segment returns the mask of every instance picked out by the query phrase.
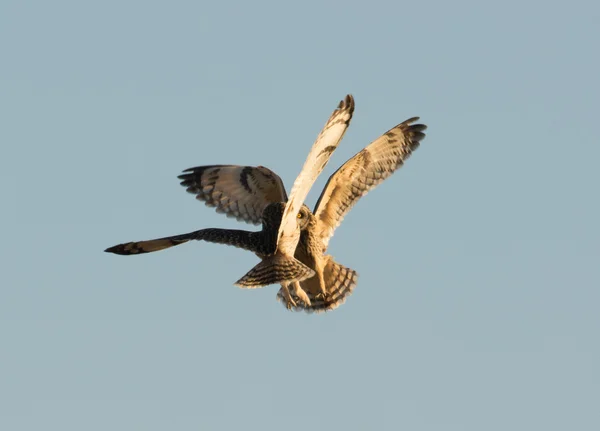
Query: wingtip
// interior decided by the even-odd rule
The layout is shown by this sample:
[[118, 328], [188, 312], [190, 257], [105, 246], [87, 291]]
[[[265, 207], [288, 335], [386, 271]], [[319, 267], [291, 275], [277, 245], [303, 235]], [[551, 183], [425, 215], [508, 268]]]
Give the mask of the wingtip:
[[414, 138], [418, 138], [418, 140], [422, 140], [425, 136], [424, 132], [428, 127], [424, 124], [413, 124], [421, 118], [416, 116], [406, 120], [397, 126], [395, 127], [400, 127], [406, 133], [410, 133]]
[[191, 175], [201, 175], [206, 171], [210, 169], [227, 167], [226, 166], [228, 165], [224, 165], [221, 164], [217, 165], [209, 165], [197, 166], [193, 167], [183, 170], [181, 174], [177, 177], [180, 179], [185, 179], [190, 178]]
[[119, 244], [108, 248], [104, 250], [104, 252], [109, 253], [121, 255], [125, 255], [128, 253], [125, 253], [125, 244]]
[[355, 105], [354, 97], [350, 94], [349, 94], [338, 104], [338, 109], [343, 110], [347, 110], [351, 112], [351, 113], [354, 111]]

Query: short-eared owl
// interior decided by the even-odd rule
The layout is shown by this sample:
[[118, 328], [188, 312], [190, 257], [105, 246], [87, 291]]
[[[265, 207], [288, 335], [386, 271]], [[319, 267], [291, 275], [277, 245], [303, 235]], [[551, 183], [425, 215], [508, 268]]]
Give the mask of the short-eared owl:
[[419, 117], [407, 120], [388, 131], [350, 159], [330, 177], [312, 213], [303, 203], [311, 187], [345, 133], [354, 112], [354, 99], [348, 95], [333, 113], [312, 148], [300, 174], [297, 178], [288, 199], [282, 180], [272, 171], [264, 167], [225, 165], [203, 166], [189, 169], [179, 176], [182, 185], [207, 205], [238, 220], [262, 225], [262, 230], [257, 232], [223, 229], [204, 229], [186, 234], [145, 241], [122, 244], [109, 248], [107, 252], [126, 255], [154, 252], [193, 240], [200, 240], [231, 245], [253, 251], [262, 261], [237, 282], [238, 286], [251, 288], [278, 283], [282, 284], [277, 297], [287, 308], [312, 312], [332, 310], [344, 302], [354, 289], [358, 277], [356, 272], [337, 263], [326, 253], [330, 239], [346, 214], [361, 197], [396, 171], [418, 146], [424, 136], [425, 125], [413, 124]]

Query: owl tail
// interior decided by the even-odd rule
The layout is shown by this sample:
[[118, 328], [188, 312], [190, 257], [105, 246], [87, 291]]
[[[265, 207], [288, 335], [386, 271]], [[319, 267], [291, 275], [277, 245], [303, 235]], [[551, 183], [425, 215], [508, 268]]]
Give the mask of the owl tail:
[[[356, 286], [358, 278], [358, 273], [353, 270], [335, 262], [331, 256], [327, 256], [328, 260], [325, 266], [323, 277], [328, 295], [324, 298], [320, 293], [316, 294], [316, 286], [310, 286], [309, 282], [313, 280], [301, 281], [301, 286], [308, 296], [311, 304], [307, 305], [301, 301], [295, 301], [297, 306], [292, 308], [296, 311], [302, 310], [308, 313], [319, 313], [332, 310], [342, 305], [351, 294]], [[277, 294], [277, 299], [286, 307], [285, 293], [282, 287]], [[294, 300], [299, 299], [294, 297]]]
[[291, 258], [280, 253], [265, 258], [234, 284], [240, 287], [247, 288], [254, 288], [261, 287], [272, 284], [289, 283], [296, 281], [300, 281], [314, 276], [315, 272], [310, 268], [294, 258]]
[[307, 311], [321, 312], [333, 310], [343, 304], [346, 300], [353, 292], [358, 280], [358, 273], [354, 270], [335, 262], [330, 255], [324, 270], [324, 281], [329, 294], [325, 299], [321, 296], [315, 298], [311, 298], [311, 306], [308, 307]]

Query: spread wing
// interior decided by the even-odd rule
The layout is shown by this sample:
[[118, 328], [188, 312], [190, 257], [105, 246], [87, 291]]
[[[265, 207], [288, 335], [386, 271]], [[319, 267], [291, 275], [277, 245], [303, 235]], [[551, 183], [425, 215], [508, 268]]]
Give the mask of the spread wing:
[[197, 199], [204, 202], [208, 207], [215, 207], [217, 212], [223, 213], [230, 217], [234, 217], [238, 220], [254, 224], [260, 224], [263, 210], [270, 203], [287, 201], [287, 195], [282, 181], [279, 176], [267, 168], [262, 166], [257, 167], [229, 165], [212, 165], [192, 168], [186, 170], [178, 178], [182, 180], [181, 185], [185, 187], [188, 192], [195, 194]]
[[330, 157], [340, 142], [351, 120], [354, 110], [354, 98], [348, 94], [345, 99], [341, 101], [318, 136], [312, 147], [301, 171], [295, 181], [285, 208], [278, 234], [278, 249], [293, 257], [299, 238], [297, 230], [297, 222], [296, 217], [312, 185], [328, 162]]
[[409, 119], [398, 125], [374, 141], [344, 164], [330, 177], [315, 207], [314, 214], [318, 221], [317, 231], [322, 240], [325, 250], [334, 231], [339, 225], [347, 213], [360, 198], [395, 172], [419, 145], [421, 140], [425, 137], [426, 126], [421, 124], [412, 124], [420, 118], [415, 117]]

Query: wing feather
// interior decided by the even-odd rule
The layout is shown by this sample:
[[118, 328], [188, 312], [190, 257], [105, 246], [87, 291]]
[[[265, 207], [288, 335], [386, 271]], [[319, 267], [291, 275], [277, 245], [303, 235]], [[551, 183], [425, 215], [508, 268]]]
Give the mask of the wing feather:
[[361, 197], [394, 173], [417, 148], [424, 137], [426, 126], [421, 124], [412, 124], [420, 118], [415, 117], [407, 120], [388, 131], [350, 159], [330, 177], [315, 207], [314, 214], [318, 221], [317, 231], [323, 241], [323, 252], [327, 249], [329, 241], [347, 213]]
[[286, 205], [278, 233], [278, 249], [288, 255], [293, 256], [299, 237], [297, 226], [296, 216], [302, 206], [311, 187], [328, 162], [333, 152], [337, 147], [349, 125], [354, 111], [354, 98], [348, 94], [345, 99], [341, 101], [318, 136], [311, 149], [303, 167], [294, 184], [290, 193], [290, 197]]
[[195, 194], [197, 199], [204, 202], [208, 207], [214, 207], [216, 211], [238, 220], [254, 224], [260, 224], [263, 210], [269, 203], [287, 201], [287, 195], [281, 178], [268, 168], [261, 166], [256, 167], [231, 165], [211, 165], [191, 168], [186, 170], [178, 178], [182, 180], [181, 185], [185, 187], [188, 192]]

